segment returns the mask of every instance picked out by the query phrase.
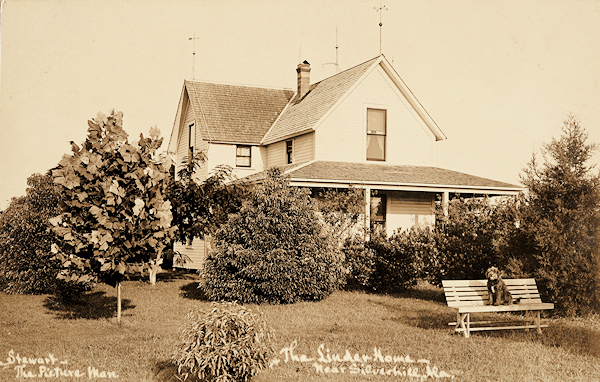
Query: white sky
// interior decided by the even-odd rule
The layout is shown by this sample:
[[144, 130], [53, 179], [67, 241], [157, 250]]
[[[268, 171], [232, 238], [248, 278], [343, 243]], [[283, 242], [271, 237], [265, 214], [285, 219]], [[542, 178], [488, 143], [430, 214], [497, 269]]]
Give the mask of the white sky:
[[[379, 0], [228, 0], [212, 1], [173, 0], [6, 0], [1, 15], [0, 210], [6, 207], [11, 197], [25, 194], [27, 177], [55, 166], [63, 155], [70, 152], [69, 140], [79, 143], [85, 139], [88, 119], [114, 108], [124, 113], [124, 127], [133, 140], [156, 124], [168, 143], [184, 79], [191, 79], [193, 42], [188, 39], [196, 34], [196, 79], [293, 89], [296, 85], [296, 66], [301, 59], [311, 63], [311, 84], [335, 73], [335, 63], [336, 26], [338, 31], [339, 66], [342, 71], [379, 55]], [[518, 183], [520, 173], [536, 149], [560, 134], [560, 126], [570, 112], [578, 117], [590, 136], [589, 142], [600, 142], [600, 0], [450, 0], [392, 0], [383, 2], [383, 53], [449, 139], [436, 143], [436, 166], [511, 183]], [[592, 162], [600, 163], [598, 153]]]

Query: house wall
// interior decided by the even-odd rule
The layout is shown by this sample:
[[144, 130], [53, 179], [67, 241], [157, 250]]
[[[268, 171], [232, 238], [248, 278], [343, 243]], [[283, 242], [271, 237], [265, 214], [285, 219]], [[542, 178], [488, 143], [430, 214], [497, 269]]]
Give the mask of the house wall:
[[433, 146], [435, 138], [427, 127], [420, 123], [409, 105], [381, 67], [376, 67], [323, 122], [316, 130], [315, 160], [328, 161], [366, 162], [366, 130], [367, 108], [387, 109], [386, 162], [368, 161], [370, 163], [381, 163], [399, 165], [433, 165]]
[[[204, 151], [206, 154], [208, 147], [207, 142], [203, 140], [195, 119], [195, 116], [189, 106], [188, 102], [184, 108], [185, 112], [185, 117], [179, 129], [179, 134], [177, 146], [176, 161], [176, 173], [182, 168], [184, 159], [188, 156], [189, 144], [189, 130], [188, 128], [190, 124], [194, 123], [195, 133], [195, 143], [194, 141], [195, 152]], [[197, 178], [202, 179], [206, 179], [206, 168], [204, 165], [196, 175]]]
[[[294, 163], [304, 163], [314, 159], [315, 151], [315, 135], [313, 132], [306, 134], [293, 138], [294, 144], [293, 142]], [[267, 160], [265, 169], [276, 166], [282, 166], [287, 165], [286, 140], [277, 142], [267, 146]]]
[[174, 243], [174, 251], [178, 252], [183, 255], [189, 258], [188, 262], [182, 267], [192, 269], [200, 269], [203, 265], [207, 255], [206, 244], [205, 240], [195, 239], [189, 245], [181, 243]]
[[409, 229], [414, 226], [424, 227], [425, 226], [433, 227], [435, 223], [435, 193], [413, 192], [397, 192], [391, 191], [389, 192], [381, 192], [378, 194], [385, 194], [387, 198], [386, 231], [388, 235], [392, 235], [394, 231], [399, 231]]
[[235, 176], [239, 178], [243, 177], [262, 171], [264, 166], [263, 159], [264, 151], [258, 146], [251, 146], [251, 167], [236, 167], [236, 144], [208, 143], [206, 169], [209, 174], [219, 165], [226, 165], [231, 167]]

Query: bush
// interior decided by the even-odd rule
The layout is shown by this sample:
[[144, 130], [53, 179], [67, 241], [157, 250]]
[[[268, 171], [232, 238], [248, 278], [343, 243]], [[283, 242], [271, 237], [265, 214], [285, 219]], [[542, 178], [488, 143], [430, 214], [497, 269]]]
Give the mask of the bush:
[[418, 278], [421, 276], [423, 267], [422, 258], [427, 257], [427, 253], [431, 250], [430, 245], [428, 241], [420, 242], [426, 236], [422, 236], [424, 231], [416, 229], [412, 229], [408, 231], [398, 232], [388, 238], [382, 233], [373, 233], [367, 245], [375, 254], [375, 261], [374, 269], [369, 282], [369, 286], [371, 289], [383, 292], [396, 292], [405, 290], [412, 286], [416, 285]]
[[201, 286], [209, 299], [235, 301], [250, 303], [290, 303], [307, 300], [319, 300], [328, 296], [346, 281], [341, 253], [322, 232], [322, 224], [307, 190], [289, 186], [289, 180], [283, 176], [280, 170], [272, 169], [262, 184], [257, 186], [249, 200], [245, 202], [239, 213], [230, 215], [228, 221], [216, 232], [214, 248], [207, 257], [202, 274], [204, 282]]
[[190, 375], [197, 376], [200, 380], [217, 381], [248, 381], [262, 369], [266, 367], [273, 352], [270, 342], [273, 334], [262, 317], [235, 303], [212, 303], [212, 309], [205, 311], [189, 313], [187, 317], [189, 322], [182, 330], [181, 342], [171, 360], [178, 366], [178, 371], [186, 380]]
[[60, 192], [49, 175], [34, 174], [27, 179], [28, 188], [25, 196], [12, 199], [10, 205], [0, 216], [0, 288], [6, 293], [30, 293], [34, 294], [51, 293], [56, 293], [62, 296], [78, 294], [88, 286], [75, 283], [66, 283], [56, 278], [62, 265], [51, 252], [51, 245], [58, 240], [54, 234], [49, 229], [48, 219], [60, 214]]
[[357, 288], [364, 289], [370, 287], [371, 277], [375, 270], [375, 254], [373, 250], [367, 246], [363, 235], [356, 235], [346, 238], [342, 250], [344, 257], [344, 264], [347, 274], [347, 286], [351, 288]]

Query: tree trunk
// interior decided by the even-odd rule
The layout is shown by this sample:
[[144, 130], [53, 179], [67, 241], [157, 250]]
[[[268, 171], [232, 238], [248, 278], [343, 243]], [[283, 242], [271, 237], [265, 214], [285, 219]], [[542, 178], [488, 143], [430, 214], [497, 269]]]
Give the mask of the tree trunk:
[[157, 274], [161, 269], [160, 265], [151, 265], [151, 268], [149, 274], [149, 280], [151, 285], [155, 285], [156, 284], [156, 280]]
[[117, 285], [117, 324], [120, 325], [121, 323], [121, 285], [120, 281]]

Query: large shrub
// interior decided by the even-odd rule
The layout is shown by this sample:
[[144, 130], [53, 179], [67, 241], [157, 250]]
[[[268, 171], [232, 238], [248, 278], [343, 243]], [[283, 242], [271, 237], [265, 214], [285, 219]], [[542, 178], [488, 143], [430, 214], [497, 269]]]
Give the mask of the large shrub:
[[447, 216], [442, 213], [441, 208], [437, 209], [436, 220], [436, 226], [434, 231], [437, 253], [430, 261], [426, 261], [430, 280], [436, 285], [440, 285], [442, 279], [479, 279], [484, 278], [486, 270], [491, 266], [496, 266], [504, 269], [511, 257], [511, 253], [506, 251], [511, 248], [509, 239], [515, 236], [516, 224], [516, 216], [513, 209], [515, 204], [508, 201], [498, 200], [494, 201], [488, 198], [455, 198], [449, 202]]
[[58, 240], [50, 228], [48, 220], [60, 213], [59, 203], [61, 199], [59, 187], [53, 184], [53, 178], [48, 175], [34, 174], [27, 179], [28, 186], [25, 196], [13, 198], [7, 209], [0, 216], [0, 288], [7, 293], [66, 293], [71, 291], [71, 285], [56, 279], [62, 264], [51, 254], [51, 245]]
[[228, 220], [217, 232], [214, 239], [214, 248], [207, 257], [202, 275], [204, 279], [202, 287], [206, 295], [212, 300], [226, 300], [253, 303], [291, 303], [304, 300], [319, 300], [328, 296], [344, 282], [345, 276], [342, 265], [341, 254], [322, 232], [322, 224], [307, 190], [289, 186], [289, 180], [277, 169], [271, 169], [262, 184], [258, 185], [239, 213], [230, 215]]
[[270, 342], [273, 334], [262, 317], [237, 304], [224, 302], [226, 303], [213, 303], [210, 310], [188, 313], [188, 323], [182, 328], [181, 342], [171, 360], [178, 366], [178, 372], [186, 379], [191, 375], [203, 381], [248, 381], [262, 369], [266, 367], [273, 352]]

